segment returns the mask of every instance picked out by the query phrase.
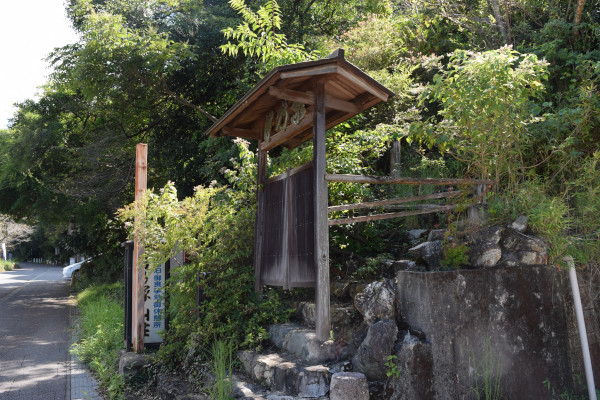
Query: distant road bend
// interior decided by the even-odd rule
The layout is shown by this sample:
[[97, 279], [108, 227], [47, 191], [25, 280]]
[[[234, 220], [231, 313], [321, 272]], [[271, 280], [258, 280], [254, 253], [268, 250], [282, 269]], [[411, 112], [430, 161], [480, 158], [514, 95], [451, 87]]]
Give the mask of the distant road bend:
[[67, 388], [69, 334], [68, 330], [69, 324], [68, 282], [62, 278], [62, 268], [22, 262], [20, 269], [0, 273], [0, 400], [66, 400]]

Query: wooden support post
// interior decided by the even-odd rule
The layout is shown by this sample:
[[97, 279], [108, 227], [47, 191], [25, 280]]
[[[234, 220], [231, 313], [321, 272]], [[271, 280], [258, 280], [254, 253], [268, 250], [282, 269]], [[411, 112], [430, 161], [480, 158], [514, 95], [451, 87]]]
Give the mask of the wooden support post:
[[392, 141], [390, 153], [390, 176], [395, 177], [399, 177], [402, 175], [401, 170], [401, 151], [400, 140], [396, 139]]
[[324, 341], [329, 340], [331, 327], [330, 316], [330, 294], [329, 261], [328, 208], [328, 187], [325, 179], [326, 169], [326, 119], [324, 82], [316, 81], [314, 95], [315, 95], [313, 121], [314, 172], [315, 176], [314, 204], [315, 216], [314, 225], [315, 233], [314, 258], [317, 271], [316, 294], [316, 334], [318, 339]]
[[264, 150], [261, 150], [262, 140], [260, 140], [258, 147], [257, 187], [257, 212], [255, 228], [255, 252], [254, 257], [255, 279], [255, 290], [262, 297], [261, 263], [264, 235], [263, 235], [265, 212], [264, 206], [265, 200], [264, 192], [267, 181], [267, 159], [268, 151]]
[[[134, 239], [132, 285], [132, 332], [133, 350], [137, 353], [142, 353], [144, 350], [144, 287], [145, 269], [143, 265], [139, 265], [139, 261], [140, 257], [143, 252], [143, 248], [136, 233]], [[136, 147], [135, 195], [135, 201], [138, 205], [147, 187], [147, 144], [138, 143]], [[137, 232], [139, 222], [136, 217], [134, 224]]]

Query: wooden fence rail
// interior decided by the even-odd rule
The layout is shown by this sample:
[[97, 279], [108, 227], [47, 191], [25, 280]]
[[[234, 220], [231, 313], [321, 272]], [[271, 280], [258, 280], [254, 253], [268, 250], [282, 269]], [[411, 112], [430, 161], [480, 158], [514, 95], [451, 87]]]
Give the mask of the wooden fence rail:
[[421, 178], [399, 177], [378, 176], [339, 174], [326, 174], [325, 179], [329, 182], [344, 182], [353, 183], [376, 184], [398, 184], [421, 185], [492, 185], [494, 180], [474, 179], [442, 178]]
[[426, 195], [400, 198], [385, 200], [351, 204], [328, 207], [328, 211], [331, 212], [348, 210], [369, 208], [386, 206], [406, 203], [418, 201], [453, 197], [465, 192], [463, 191], [450, 191], [446, 192], [443, 192]]
[[[351, 175], [342, 174], [326, 174], [325, 179], [329, 182], [338, 182], [372, 184], [396, 184], [421, 185], [475, 185], [475, 194], [481, 202], [493, 182], [492, 180], [474, 179], [436, 178], [420, 178], [377, 176]], [[465, 190], [449, 190], [449, 191], [424, 195], [376, 201], [342, 205], [328, 207], [328, 212], [384, 207], [406, 203], [427, 200], [451, 198], [465, 193]], [[408, 211], [352, 217], [328, 220], [329, 226], [362, 222], [367, 222], [386, 219], [450, 211], [458, 207], [458, 204], [436, 205], [432, 204], [431, 207]]]

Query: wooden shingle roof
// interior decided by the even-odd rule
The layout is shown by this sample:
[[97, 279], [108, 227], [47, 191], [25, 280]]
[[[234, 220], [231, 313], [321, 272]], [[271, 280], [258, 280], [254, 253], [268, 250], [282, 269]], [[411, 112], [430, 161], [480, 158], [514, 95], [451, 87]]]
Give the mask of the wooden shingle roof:
[[324, 82], [325, 89], [326, 127], [328, 129], [393, 96], [392, 92], [345, 59], [343, 50], [339, 49], [327, 58], [305, 62], [280, 66], [274, 69], [265, 77], [236, 104], [223, 115], [207, 132], [213, 137], [226, 136], [239, 137], [262, 141], [261, 150], [269, 150], [279, 145], [292, 148], [312, 138], [314, 93], [313, 88], [317, 80]]

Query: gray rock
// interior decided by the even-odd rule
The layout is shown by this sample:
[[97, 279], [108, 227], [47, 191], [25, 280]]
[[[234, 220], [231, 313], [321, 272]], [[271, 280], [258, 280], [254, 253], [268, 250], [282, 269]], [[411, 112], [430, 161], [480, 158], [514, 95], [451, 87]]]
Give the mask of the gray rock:
[[377, 322], [370, 326], [366, 337], [362, 343], [352, 361], [354, 370], [363, 373], [370, 380], [384, 380], [386, 377], [386, 366], [385, 368], [386, 359], [391, 353], [395, 343], [398, 331], [395, 321], [390, 319]]
[[123, 352], [120, 356], [118, 362], [118, 370], [120, 374], [126, 377], [132, 377], [136, 375], [151, 361], [148, 355], [143, 354], [139, 354], [131, 352]]
[[423, 237], [427, 232], [427, 230], [425, 229], [413, 229], [409, 231], [408, 230], [407, 234], [410, 241], [414, 241], [419, 239]]
[[[334, 330], [337, 332], [344, 329], [345, 326], [354, 325], [358, 317], [358, 314], [353, 306], [345, 306], [333, 303], [330, 306], [331, 322]], [[297, 307], [297, 315], [300, 319], [303, 325], [313, 328], [315, 327], [316, 315], [316, 307], [314, 302], [301, 302]]]
[[369, 400], [369, 390], [367, 380], [365, 374], [354, 372], [340, 372], [333, 375], [331, 379], [330, 394], [330, 400]]
[[281, 349], [283, 348], [283, 343], [285, 339], [286, 335], [288, 335], [291, 331], [300, 329], [302, 328], [298, 324], [290, 323], [285, 323], [283, 324], [275, 324], [269, 327], [269, 337], [272, 343], [277, 347]]
[[274, 394], [271, 394], [267, 396], [267, 400], [293, 400], [295, 399], [291, 396]]
[[434, 229], [429, 232], [427, 239], [427, 241], [431, 241], [444, 240], [445, 238], [446, 233], [446, 229]]
[[500, 244], [503, 250], [503, 257], [508, 265], [522, 264], [523, 265], [545, 265], [548, 261], [548, 245], [542, 238], [529, 236], [513, 230], [506, 230], [502, 236], [502, 240]]
[[418, 269], [416, 263], [412, 260], [398, 260], [393, 264], [395, 272], [402, 271], [414, 271]]
[[348, 290], [349, 290], [349, 294], [352, 300], [360, 293], [364, 290], [367, 285], [366, 283], [354, 283], [350, 284]]
[[395, 291], [393, 283], [389, 279], [382, 282], [374, 282], [370, 284], [359, 294], [355, 297], [354, 302], [355, 307], [363, 317], [365, 321], [370, 325], [378, 320], [387, 319], [394, 319], [395, 311], [394, 300], [395, 302]]
[[245, 381], [239, 375], [234, 374], [232, 383], [233, 385], [233, 394], [236, 399], [250, 400], [265, 400], [266, 392], [264, 388], [258, 385], [253, 384]]
[[336, 359], [338, 355], [338, 350], [332, 340], [330, 340], [323, 342], [317, 338], [316, 334], [313, 330], [308, 331], [304, 330], [293, 330], [285, 337], [282, 348], [290, 353], [294, 354], [299, 357], [308, 362], [319, 363]]
[[519, 216], [518, 218], [509, 225], [509, 227], [517, 231], [522, 233], [525, 232], [528, 226], [528, 218], [525, 216]]
[[433, 357], [430, 343], [423, 342], [416, 337], [407, 332], [404, 338], [399, 344], [394, 362], [396, 368], [397, 374], [393, 374], [386, 383], [386, 392], [392, 392], [391, 400], [410, 399], [435, 399], [435, 394], [433, 387]]
[[482, 229], [480, 229], [470, 234], [470, 238], [472, 242], [477, 243], [488, 243], [499, 244], [502, 237], [502, 232], [503, 234], [504, 229], [498, 226], [492, 226]]
[[[289, 355], [275, 353], [263, 355], [250, 351], [244, 353], [253, 353], [244, 355], [243, 365], [245, 370], [255, 382], [260, 383], [269, 389], [277, 393], [284, 393], [294, 396], [310, 398], [318, 398], [326, 395], [329, 390], [329, 371], [327, 367], [322, 365], [308, 365]], [[250, 364], [246, 360], [252, 360]]]
[[441, 266], [440, 261], [441, 263], [442, 254], [443, 250], [442, 241], [438, 240], [439, 241], [425, 242], [420, 244], [408, 250], [409, 253], [418, 260], [422, 260], [428, 265], [430, 269], [439, 269]]
[[205, 394], [184, 394], [176, 397], [175, 400], [211, 400], [209, 396]]
[[471, 248], [470, 262], [472, 266], [479, 267], [487, 268], [496, 266], [501, 258], [502, 252], [500, 246], [496, 244], [491, 244], [487, 247], [481, 247]]
[[471, 234], [471, 240], [469, 256], [470, 264], [476, 267], [482, 267], [487, 268], [496, 266], [502, 255], [502, 250], [499, 244], [503, 230], [503, 229], [497, 226], [494, 226], [479, 230]]

